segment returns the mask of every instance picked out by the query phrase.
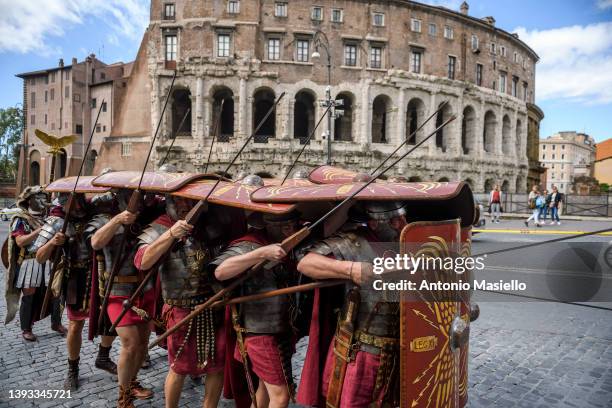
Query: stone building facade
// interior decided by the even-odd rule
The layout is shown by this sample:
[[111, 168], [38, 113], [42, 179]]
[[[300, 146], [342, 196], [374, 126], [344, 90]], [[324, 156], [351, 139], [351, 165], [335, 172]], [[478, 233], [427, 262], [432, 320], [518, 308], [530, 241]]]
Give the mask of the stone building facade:
[[612, 185], [612, 139], [608, 139], [596, 144], [596, 153], [594, 165], [594, 176], [600, 184], [608, 184], [608, 186]]
[[96, 158], [105, 136], [109, 135], [114, 122], [114, 103], [124, 91], [124, 79], [129, 76], [131, 64], [118, 63], [109, 65], [104, 63], [91, 54], [83, 61], [79, 62], [73, 57], [71, 65], [65, 65], [62, 59], [56, 67], [16, 75], [23, 79], [23, 104], [25, 124], [20, 158], [19, 173], [17, 179], [17, 192], [27, 185], [49, 183], [52, 161], [46, 145], [35, 136], [35, 128], [56, 136], [78, 135], [77, 141], [65, 147], [57, 159], [55, 171], [56, 178], [66, 175], [74, 174], [78, 171], [92, 127], [95, 122], [99, 105], [105, 100], [92, 142], [92, 148], [85, 167], [85, 173], [92, 173]]
[[550, 190], [552, 185], [556, 185], [561, 193], [573, 192], [573, 185], [576, 178], [593, 176], [593, 166], [595, 159], [595, 141], [591, 136], [573, 131], [565, 131], [553, 135], [541, 140], [539, 145], [540, 161], [547, 170], [546, 188]]
[[[409, 1], [322, 0], [318, 1], [152, 0], [151, 19], [135, 64], [141, 67], [131, 80], [149, 88], [151, 99], [136, 98], [124, 107], [138, 110], [136, 115], [124, 115], [105, 140], [109, 151], [143, 150], [161, 115], [166, 95], [171, 95], [153, 155], [153, 168], [166, 156], [176, 132], [177, 136], [168, 159], [184, 170], [203, 171], [216, 132], [209, 170], [223, 169], [282, 92], [284, 96], [230, 172], [236, 174], [242, 170], [276, 176], [283, 175], [310, 132], [315, 134], [300, 161], [305, 168], [327, 162], [327, 133], [332, 134], [332, 163], [362, 171], [371, 171], [402, 142], [409, 141], [399, 154], [415, 145], [453, 115], [457, 118], [411, 154], [393, 171], [412, 180], [467, 180], [476, 191], [488, 190], [497, 182], [508, 192], [524, 192], [530, 180], [539, 178], [537, 154], [527, 147], [536, 142], [541, 111], [533, 104], [537, 55], [516, 36], [496, 27], [493, 17], [472, 18], [465, 2], [459, 12]], [[313, 131], [326, 108], [321, 105], [329, 85], [333, 99], [343, 100], [328, 128], [326, 119]], [[446, 107], [413, 136], [409, 136], [447, 100]], [[150, 120], [141, 130], [121, 131], [144, 119]], [[125, 156], [126, 166], [133, 166], [139, 158]], [[186, 114], [186, 125], [179, 131], [178, 124]], [[142, 91], [128, 85], [128, 93]], [[178, 76], [170, 90], [174, 71]]]

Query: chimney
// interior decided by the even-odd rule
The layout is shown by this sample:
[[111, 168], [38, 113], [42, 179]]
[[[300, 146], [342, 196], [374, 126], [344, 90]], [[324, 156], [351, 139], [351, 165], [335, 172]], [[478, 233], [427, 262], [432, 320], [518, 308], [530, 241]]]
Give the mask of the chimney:
[[460, 6], [460, 10], [461, 14], [468, 15], [469, 7], [468, 3], [465, 0]]
[[486, 22], [486, 23], [490, 25], [495, 26], [495, 20], [492, 16], [488, 16], [481, 19]]
[[61, 59], [60, 57], [59, 62], [58, 64], [60, 68], [63, 68], [64, 66], [64, 61], [62, 57]]
[[73, 66], [77, 65], [78, 61], [77, 62], [77, 58], [73, 57], [72, 60], [72, 62], [71, 62]]

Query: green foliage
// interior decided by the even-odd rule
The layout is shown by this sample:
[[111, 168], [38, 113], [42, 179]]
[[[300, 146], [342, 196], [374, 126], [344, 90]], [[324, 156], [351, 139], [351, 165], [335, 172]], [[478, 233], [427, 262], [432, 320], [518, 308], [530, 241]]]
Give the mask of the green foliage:
[[23, 111], [19, 106], [5, 108], [0, 108], [0, 180], [14, 180], [16, 177], [19, 158], [19, 146], [23, 131]]
[[609, 184], [605, 183], [601, 183], [600, 185], [599, 183], [600, 191], [603, 193], [608, 193], [610, 192], [610, 188]]

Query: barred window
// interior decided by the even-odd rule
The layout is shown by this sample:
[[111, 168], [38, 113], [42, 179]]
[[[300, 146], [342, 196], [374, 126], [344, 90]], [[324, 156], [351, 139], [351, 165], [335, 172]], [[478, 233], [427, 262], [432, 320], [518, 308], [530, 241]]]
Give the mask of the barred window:
[[512, 84], [511, 93], [513, 97], [518, 97], [518, 85], [519, 79], [517, 78], [519, 77], [513, 76], [512, 80]]
[[279, 60], [280, 58], [280, 39], [278, 38], [269, 38], [268, 41], [268, 57], [267, 55], [268, 60]]
[[473, 50], [477, 50], [479, 47], [479, 41], [477, 36], [476, 35], [472, 35], [471, 40], [471, 46]]
[[311, 11], [311, 19], [315, 21], [321, 21], [323, 18], [323, 12], [322, 7], [313, 7]]
[[331, 17], [331, 21], [334, 22], [339, 23], [343, 22], [343, 10], [341, 9], [332, 9]]
[[175, 4], [173, 3], [168, 3], [164, 5], [164, 19], [166, 19], [171, 20], [175, 18]]
[[476, 64], [476, 85], [481, 86], [482, 86], [483, 64]]
[[373, 13], [373, 25], [376, 26], [383, 26], [385, 25], [384, 18], [385, 17], [384, 13]]
[[430, 22], [428, 31], [430, 36], [436, 36], [437, 32], [437, 28], [436, 24]]
[[275, 16], [278, 17], [287, 17], [287, 3], [285, 2], [276, 2], [275, 5]]
[[453, 28], [447, 25], [444, 29], [444, 37], [448, 39], [453, 39], [454, 37], [454, 33]]
[[501, 72], [499, 76], [499, 92], [506, 93], [506, 83], [507, 77], [506, 73]]
[[218, 34], [217, 39], [217, 56], [220, 57], [229, 57], [230, 55], [230, 35], [228, 34]]
[[132, 143], [130, 142], [124, 142], [123, 144], [122, 142], [121, 152], [121, 156], [126, 157], [131, 156], [132, 154]]
[[449, 79], [453, 79], [455, 78], [456, 64], [456, 57], [452, 56], [449, 56], [448, 59], [448, 77]]
[[167, 35], [164, 37], [165, 43], [165, 60], [168, 61], [175, 61], [177, 57], [177, 36], [175, 35]]
[[372, 46], [370, 52], [370, 67], [373, 68], [382, 68], [382, 47], [378, 46]]
[[414, 73], [421, 73], [421, 66], [422, 52], [418, 51], [413, 51], [411, 55], [411, 71]]
[[303, 39], [297, 41], [297, 61], [300, 62], [308, 62], [309, 60], [309, 40], [305, 40]]
[[237, 14], [239, 13], [240, 3], [238, 0], [229, 0], [228, 3], [227, 9], [228, 13], [233, 14]]
[[356, 66], [357, 64], [357, 46], [354, 44], [345, 44], [344, 50], [344, 54], [345, 58], [344, 63], [345, 66]]

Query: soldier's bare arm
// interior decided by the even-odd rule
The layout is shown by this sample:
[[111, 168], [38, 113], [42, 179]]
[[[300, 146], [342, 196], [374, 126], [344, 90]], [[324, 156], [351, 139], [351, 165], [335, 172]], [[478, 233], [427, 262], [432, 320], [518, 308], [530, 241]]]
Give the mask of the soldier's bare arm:
[[111, 221], [106, 224], [95, 232], [91, 239], [91, 245], [94, 250], [99, 250], [108, 245], [119, 228], [123, 225], [129, 225], [135, 222], [138, 214], [133, 214], [126, 210], [112, 218]]
[[53, 253], [56, 247], [61, 246], [65, 243], [65, 234], [59, 232], [54, 235], [52, 239], [50, 240], [40, 248], [36, 251], [36, 260], [40, 263], [44, 263], [49, 260]]
[[215, 270], [215, 277], [219, 280], [225, 280], [230, 279], [244, 272], [258, 263], [265, 260], [274, 261], [280, 261], [287, 255], [286, 253], [279, 244], [273, 244], [271, 245], [263, 246], [245, 254], [234, 256], [223, 261]]
[[171, 228], [162, 234], [159, 238], [145, 248], [140, 266], [140, 269], [145, 270], [152, 268], [155, 264], [170, 248], [176, 240], [181, 239], [190, 234], [194, 227], [184, 220], [179, 220]]
[[357, 284], [362, 284], [367, 278], [368, 273], [371, 269], [369, 263], [338, 260], [312, 252], [310, 252], [298, 263], [297, 268], [299, 272], [314, 279], [347, 279], [351, 280]]
[[18, 236], [15, 239], [16, 244], [21, 248], [25, 247], [32, 243], [38, 236], [42, 228], [43, 227], [40, 227], [31, 232], [31, 233]]

